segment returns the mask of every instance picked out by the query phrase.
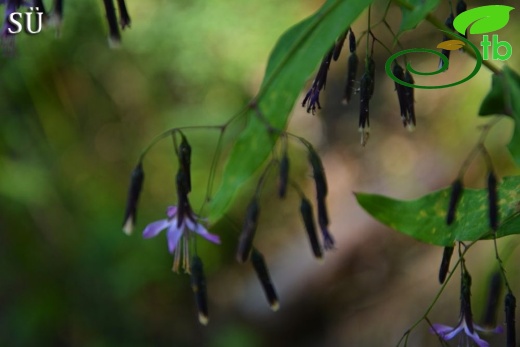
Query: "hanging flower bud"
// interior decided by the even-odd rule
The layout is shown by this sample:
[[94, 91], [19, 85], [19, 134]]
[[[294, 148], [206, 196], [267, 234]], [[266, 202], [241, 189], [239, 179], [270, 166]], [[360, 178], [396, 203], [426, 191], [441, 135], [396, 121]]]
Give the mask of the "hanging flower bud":
[[333, 52], [333, 60], [336, 61], [337, 61], [339, 57], [347, 35], [348, 31], [348, 28], [337, 40], [334, 47]]
[[198, 310], [198, 314], [199, 322], [203, 325], [207, 325], [209, 320], [208, 311], [206, 282], [203, 270], [203, 264], [200, 258], [196, 255], [192, 257], [191, 270], [191, 287], [195, 295], [195, 298]]
[[313, 171], [313, 175], [316, 187], [316, 192], [318, 197], [325, 197], [328, 193], [328, 187], [324, 170], [323, 165], [319, 156], [312, 146], [309, 144], [307, 145], [308, 151], [308, 158], [311, 165]]
[[457, 15], [459, 15], [467, 10], [467, 6], [465, 2], [463, 0], [459, 0], [456, 5], [456, 11]]
[[503, 284], [501, 273], [496, 270], [491, 277], [488, 290], [487, 301], [487, 305], [483, 317], [482, 322], [483, 327], [487, 327], [487, 328], [496, 326], [497, 316], [499, 304], [499, 299], [501, 295]]
[[444, 250], [443, 255], [440, 267], [439, 274], [439, 281], [442, 285], [443, 284], [446, 278], [448, 272], [451, 259], [454, 250], [454, 246], [448, 246], [444, 248]]
[[373, 95], [375, 86], [375, 63], [371, 56], [367, 60], [367, 71], [370, 77], [369, 82], [368, 91], [369, 89], [369, 97], [370, 99]]
[[242, 263], [246, 262], [249, 258], [251, 252], [253, 241], [257, 226], [259, 211], [259, 207], [258, 202], [255, 196], [250, 203], [248, 207], [246, 217], [239, 240], [238, 245], [236, 257], [238, 262]]
[[310, 89], [306, 95], [302, 103], [302, 107], [307, 107], [307, 112], [315, 115], [316, 109], [322, 109], [319, 100], [319, 94], [323, 88], [325, 89], [327, 77], [328, 70], [332, 59], [334, 48], [334, 46], [323, 59], [317, 74], [314, 80]]
[[332, 249], [334, 245], [334, 240], [328, 229], [329, 222], [325, 199], [328, 192], [328, 188], [325, 174], [321, 160], [318, 155], [309, 143], [307, 147], [309, 151], [309, 160], [312, 166], [316, 189], [318, 212], [318, 221], [324, 240], [324, 249]]
[[114, 4], [112, 0], [103, 0], [105, 8], [107, 21], [109, 28], [109, 45], [111, 48], [115, 48], [119, 46], [121, 38], [117, 21], [116, 13]]
[[506, 347], [516, 347], [516, 324], [515, 320], [516, 300], [515, 296], [509, 291], [506, 295], [505, 300], [505, 309], [506, 331], [507, 329], [506, 336]]
[[131, 20], [126, 7], [125, 0], [117, 0], [118, 2], [119, 13], [120, 19], [120, 23], [121, 29], [125, 29], [126, 27], [130, 27], [131, 21]]
[[349, 48], [351, 53], [354, 53], [356, 50], [356, 39], [354, 34], [351, 28], [350, 27], [349, 44]]
[[354, 51], [349, 57], [348, 61], [347, 72], [347, 78], [344, 96], [343, 103], [348, 104], [355, 89], [354, 85], [356, 80], [358, 65], [358, 57]]
[[188, 197], [188, 185], [187, 176], [185, 172], [181, 169], [179, 169], [176, 176], [176, 183], [178, 202], [178, 216], [179, 214], [178, 223], [177, 222], [179, 228], [185, 218], [184, 217], [190, 213], [190, 207]]
[[286, 195], [288, 182], [289, 170], [289, 159], [286, 151], [285, 151], [280, 161], [279, 168], [278, 194], [280, 198], [284, 198]]
[[[415, 101], [414, 98], [414, 87], [403, 86], [405, 95], [405, 102], [407, 110], [407, 130], [414, 130], [416, 123], [415, 109], [414, 105]], [[414, 80], [410, 72], [406, 69], [404, 76], [404, 81], [410, 84], [415, 84]]]
[[471, 304], [471, 288], [472, 280], [470, 275], [463, 265], [461, 284], [461, 292], [460, 296], [461, 304], [461, 313], [470, 333], [473, 334], [474, 332], [473, 320]]
[[364, 146], [368, 140], [369, 132], [369, 108], [370, 92], [370, 88], [371, 82], [370, 75], [365, 71], [361, 79], [360, 88], [360, 95], [359, 126], [359, 130], [362, 134], [361, 139], [361, 144]]
[[322, 249], [319, 242], [316, 230], [316, 227], [313, 215], [312, 206], [308, 199], [302, 197], [301, 201], [300, 210], [301, 214], [309, 239], [314, 256], [320, 260], [323, 256]]
[[[401, 118], [404, 126], [406, 126], [408, 122], [408, 109], [406, 103], [406, 97], [404, 88], [406, 87], [401, 84], [394, 81], [396, 93], [397, 92], [400, 109]], [[392, 72], [395, 77], [400, 80], [404, 82], [404, 71], [402, 67], [395, 61]]]
[[[453, 23], [454, 17], [452, 12], [446, 19], [444, 24], [452, 31], [454, 31]], [[450, 50], [444, 49], [443, 48], [441, 52], [449, 61], [450, 54]], [[442, 59], [440, 59], [438, 69], [439, 67], [439, 69], [443, 67], [444, 63]], [[444, 42], [450, 39], [449, 37], [444, 34], [443, 36], [443, 40], [442, 41]]]
[[41, 13], [42, 13], [42, 17], [43, 23], [46, 23], [48, 19], [48, 14], [44, 5], [43, 0], [34, 0], [34, 7], [38, 9], [36, 10]]
[[126, 208], [124, 217], [123, 226], [123, 230], [128, 236], [132, 233], [134, 225], [135, 225], [137, 209], [138, 202], [142, 187], [144, 179], [144, 173], [141, 161], [139, 162], [132, 172], [131, 176], [131, 180], [129, 188]]
[[490, 171], [488, 175], [487, 184], [488, 192], [489, 214], [489, 224], [493, 231], [496, 232], [498, 228], [499, 220], [498, 196], [497, 191], [497, 180], [495, 175], [493, 171]]
[[462, 182], [460, 178], [458, 178], [452, 183], [451, 188], [450, 199], [448, 209], [446, 221], [447, 225], [451, 225], [454, 221], [455, 219], [456, 209], [461, 197], [463, 193], [463, 186]]
[[182, 170], [184, 171], [185, 175], [187, 192], [190, 193], [192, 188], [191, 183], [191, 147], [188, 142], [185, 136], [181, 133], [182, 140], [179, 149], [179, 163]]
[[259, 280], [261, 284], [267, 299], [270, 305], [270, 307], [273, 311], [277, 311], [279, 308], [279, 302], [277, 294], [273, 284], [270, 277], [269, 272], [264, 259], [263, 255], [257, 250], [253, 247], [251, 254], [251, 261], [256, 273]]

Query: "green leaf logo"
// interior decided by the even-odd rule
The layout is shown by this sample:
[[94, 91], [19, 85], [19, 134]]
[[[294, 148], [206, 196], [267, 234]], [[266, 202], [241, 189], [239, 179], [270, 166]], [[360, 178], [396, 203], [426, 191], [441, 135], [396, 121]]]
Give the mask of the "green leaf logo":
[[513, 7], [502, 5], [487, 5], [468, 10], [462, 13], [455, 18], [453, 24], [455, 29], [460, 33], [464, 35], [469, 26], [473, 24], [469, 30], [469, 34], [483, 34], [499, 30], [505, 26], [508, 22], [510, 17], [509, 12], [515, 8]]

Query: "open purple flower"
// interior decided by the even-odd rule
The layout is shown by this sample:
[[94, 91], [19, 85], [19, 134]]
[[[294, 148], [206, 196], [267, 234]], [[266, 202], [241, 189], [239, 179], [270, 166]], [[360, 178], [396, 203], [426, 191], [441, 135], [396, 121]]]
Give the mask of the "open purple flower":
[[[181, 214], [176, 206], [169, 206], [166, 213], [168, 218], [151, 223], [143, 230], [143, 238], [147, 239], [157, 236], [162, 230], [167, 229], [167, 237], [169, 252], [174, 255], [173, 271], [178, 272], [179, 265], [181, 257], [181, 253], [183, 253], [182, 265], [186, 272], [190, 272], [189, 258], [189, 250], [190, 232], [195, 233], [216, 244], [220, 244], [220, 236], [209, 233], [205, 227], [197, 221], [198, 219], [193, 212]], [[183, 244], [179, 245], [180, 241]]]
[[503, 332], [503, 329], [500, 325], [495, 328], [487, 329], [479, 326], [473, 323], [473, 318], [470, 299], [471, 297], [471, 278], [464, 265], [462, 266], [461, 286], [461, 291], [460, 300], [461, 304], [460, 317], [457, 326], [452, 327], [437, 323], [432, 325], [430, 331], [446, 341], [450, 340], [463, 331], [463, 333], [460, 337], [459, 346], [472, 346], [470, 339], [480, 347], [488, 347], [490, 346], [488, 342], [480, 338], [476, 331], [499, 333]]
[[453, 338], [461, 332], [465, 333], [460, 336], [460, 341], [459, 346], [470, 346], [470, 338], [480, 347], [488, 347], [490, 346], [488, 342], [480, 338], [478, 334], [477, 335], [477, 330], [482, 332], [493, 333], [502, 333], [504, 329], [500, 326], [495, 327], [497, 328], [492, 329], [480, 327], [480, 326], [467, 321], [463, 316], [461, 318], [457, 326], [453, 327], [437, 323], [432, 325], [431, 332], [436, 334], [440, 336], [443, 340], [447, 341]]

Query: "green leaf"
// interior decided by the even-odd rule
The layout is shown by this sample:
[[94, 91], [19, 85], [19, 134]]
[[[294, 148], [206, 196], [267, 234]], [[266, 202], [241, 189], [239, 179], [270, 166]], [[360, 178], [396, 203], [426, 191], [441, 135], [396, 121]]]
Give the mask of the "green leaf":
[[440, 0], [407, 0], [402, 2], [405, 4], [401, 6], [402, 12], [402, 19], [400, 28], [398, 33], [402, 33], [405, 31], [413, 29], [431, 12], [438, 6]]
[[[450, 246], [456, 241], [473, 241], [492, 238], [488, 220], [488, 196], [487, 189], [465, 189], [457, 208], [455, 223], [449, 226], [446, 225], [446, 216], [450, 195], [450, 187], [425, 195], [418, 199], [409, 201], [396, 200], [385, 196], [360, 193], [356, 194], [357, 201], [367, 212], [382, 223], [400, 232], [410, 236], [422, 242], [443, 246]], [[498, 187], [498, 191], [500, 215], [500, 225], [497, 231], [497, 237], [503, 237], [508, 235], [520, 233], [520, 176], [505, 177]]]
[[468, 32], [471, 34], [483, 34], [499, 30], [505, 26], [508, 22], [510, 17], [509, 12], [514, 9], [513, 7], [501, 5], [490, 5], [486, 6], [481, 6], [466, 11], [457, 16], [454, 20], [453, 25], [456, 30], [463, 35], [465, 34], [468, 27], [473, 24]]
[[[289, 29], [279, 40], [272, 52], [268, 62], [264, 79], [257, 98], [258, 106], [262, 113], [262, 117], [273, 127], [279, 129], [284, 129], [293, 106], [305, 83], [323, 57], [332, 46], [337, 37], [345, 31], [373, 0], [328, 0], [316, 13]], [[254, 110], [247, 111], [248, 123], [233, 146], [224, 170], [222, 181], [211, 203], [211, 208], [209, 218], [210, 224], [219, 220], [227, 210], [233, 198], [242, 185], [247, 182], [266, 160], [271, 152], [277, 138], [276, 133], [269, 133], [264, 122], [260, 121]]]
[[520, 166], [520, 76], [506, 65], [501, 73], [493, 75], [491, 89], [484, 99], [479, 110], [479, 115], [486, 116], [486, 115], [501, 114], [511, 116], [515, 122], [515, 126], [513, 135], [508, 145], [508, 148], [517, 166]]

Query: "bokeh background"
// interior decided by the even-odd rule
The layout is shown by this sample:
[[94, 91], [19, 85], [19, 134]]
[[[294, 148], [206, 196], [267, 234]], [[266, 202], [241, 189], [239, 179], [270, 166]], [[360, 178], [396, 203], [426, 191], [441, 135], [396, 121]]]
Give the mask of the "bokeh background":
[[[349, 106], [341, 103], [346, 73], [346, 52], [331, 68], [326, 91], [322, 95], [323, 109], [314, 117], [296, 104], [289, 129], [313, 142], [322, 156], [330, 188], [328, 200], [332, 230], [338, 245], [321, 263], [314, 260], [300, 221], [298, 196], [292, 190], [285, 201], [276, 197], [276, 177], [270, 176], [262, 195], [260, 222], [255, 243], [265, 256], [280, 297], [281, 309], [271, 313], [251, 266], [237, 264], [233, 256], [241, 223], [256, 180], [241, 188], [227, 217], [211, 229], [223, 238], [220, 247], [201, 241], [197, 244], [206, 269], [211, 320], [207, 327], [199, 325], [188, 275], [172, 273], [164, 235], [144, 241], [139, 234], [147, 223], [163, 218], [167, 206], [175, 203], [176, 158], [170, 140], [162, 141], [150, 151], [144, 162], [146, 176], [135, 233], [128, 237], [121, 230], [130, 173], [142, 151], [156, 135], [169, 128], [190, 125], [220, 125], [242, 108], [257, 92], [271, 48], [286, 29], [319, 8], [321, 1], [149, 0], [126, 0], [132, 19], [132, 29], [124, 31], [121, 49], [111, 50], [107, 46], [105, 16], [101, 0], [67, 1], [59, 39], [52, 27], [35, 36], [17, 36], [15, 57], [0, 57], [0, 346], [394, 346], [402, 335], [427, 309], [440, 287], [436, 277], [443, 249], [417, 242], [380, 225], [357, 206], [352, 191], [366, 191], [410, 199], [450, 184], [480, 135], [477, 126], [487, 120], [477, 117], [478, 105], [490, 86], [490, 72], [484, 68], [474, 79], [457, 87], [432, 91], [416, 90], [417, 130], [412, 133], [402, 128], [393, 82], [385, 75], [383, 67], [389, 53], [376, 44], [376, 90], [371, 106], [371, 137], [366, 147], [359, 146], [357, 95]], [[218, 133], [210, 128], [185, 132], [193, 148], [193, 206], [202, 206]], [[486, 304], [487, 283], [496, 266], [491, 242], [483, 242], [470, 251], [467, 264], [473, 276], [474, 319], [478, 322]], [[490, 134], [487, 145], [499, 176], [518, 174], [505, 147], [510, 137], [513, 121], [503, 120]], [[458, 278], [456, 274], [430, 315], [430, 321], [456, 325], [458, 318]], [[313, 183], [303, 147], [290, 142], [291, 176], [313, 197]], [[400, 37], [404, 47], [435, 47], [443, 35], [426, 23]], [[438, 84], [455, 80], [472, 69], [472, 60], [462, 53], [452, 52], [450, 71], [434, 78]], [[520, 277], [514, 265], [518, 260], [517, 237], [509, 237], [498, 244], [510, 256], [505, 264], [513, 289], [520, 289]], [[497, 33], [513, 45], [513, 57], [506, 63], [519, 70], [514, 36], [520, 27], [515, 10], [507, 27]], [[410, 346], [435, 346], [440, 344], [424, 322], [411, 333]], [[468, 187], [484, 187], [485, 165], [479, 158], [471, 165], [464, 179]], [[238, 120], [226, 133], [221, 165], [242, 124]], [[416, 66], [432, 70], [438, 63], [430, 57], [415, 57]], [[381, 25], [373, 32], [391, 48], [392, 37]], [[392, 7], [387, 19], [397, 29], [401, 11]], [[367, 24], [363, 17], [352, 28], [359, 38]], [[373, 18], [380, 19], [385, 2], [376, 2]], [[504, 345], [504, 336], [485, 336], [494, 345]], [[436, 13], [442, 20], [449, 12], [444, 2]], [[499, 308], [498, 324], [503, 324], [503, 308]], [[487, 4], [472, 1], [470, 6]]]

